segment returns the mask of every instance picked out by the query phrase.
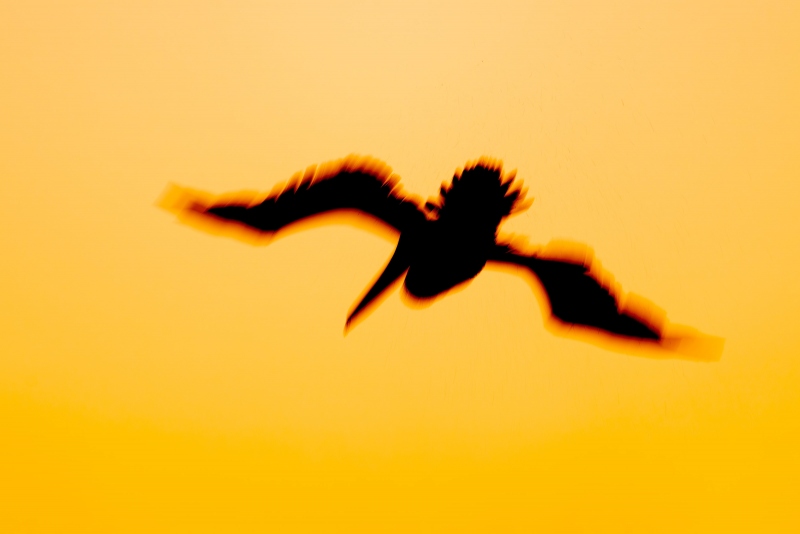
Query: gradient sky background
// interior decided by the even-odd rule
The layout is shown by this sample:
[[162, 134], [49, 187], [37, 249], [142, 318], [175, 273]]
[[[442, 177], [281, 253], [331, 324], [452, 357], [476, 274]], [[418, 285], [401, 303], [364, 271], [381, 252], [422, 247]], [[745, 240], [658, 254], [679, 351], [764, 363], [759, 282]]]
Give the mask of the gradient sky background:
[[[800, 4], [786, 1], [332, 2], [187, 1], [0, 2], [0, 437], [0, 530], [7, 532], [493, 532], [788, 532], [800, 529], [800, 328], [798, 179], [800, 164]], [[341, 334], [347, 310], [394, 250], [392, 243], [348, 226], [328, 226], [255, 247], [183, 226], [155, 204], [170, 182], [210, 191], [267, 190], [303, 168], [353, 153], [370, 154], [389, 163], [409, 191], [428, 197], [465, 162], [488, 154], [517, 169], [536, 202], [502, 228], [541, 244], [561, 237], [588, 244], [625, 290], [643, 295], [665, 309], [670, 319], [727, 339], [721, 361], [712, 364], [633, 357], [553, 335], [544, 328], [538, 304], [524, 280], [499, 272], [485, 271], [466, 289], [421, 310], [408, 307], [396, 292], [346, 338]]]

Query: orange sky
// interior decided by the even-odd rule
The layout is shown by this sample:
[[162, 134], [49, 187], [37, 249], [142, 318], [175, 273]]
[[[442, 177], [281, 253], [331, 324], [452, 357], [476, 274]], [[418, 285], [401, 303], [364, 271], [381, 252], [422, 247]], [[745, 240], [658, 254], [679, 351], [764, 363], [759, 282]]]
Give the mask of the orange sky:
[[[48, 2], [0, 3], [0, 248], [0, 340], [0, 530], [11, 532], [448, 532], [625, 532], [788, 532], [799, 528], [800, 409], [798, 237], [800, 221], [793, 208], [800, 191], [800, 7], [781, 1], [442, 2]], [[501, 159], [524, 181], [535, 203], [502, 227], [537, 244], [565, 238], [587, 244], [625, 290], [641, 294], [666, 310], [670, 320], [725, 338], [725, 352], [716, 364], [629, 356], [549, 333], [528, 284], [504, 272], [484, 271], [465, 289], [421, 310], [409, 307], [396, 292], [345, 338], [342, 333], [346, 312], [393, 251], [393, 243], [349, 226], [326, 226], [254, 247], [182, 225], [155, 204], [171, 182], [215, 193], [247, 189], [266, 191], [310, 165], [366, 153], [387, 162], [415, 195], [432, 196], [457, 167], [484, 154]]]

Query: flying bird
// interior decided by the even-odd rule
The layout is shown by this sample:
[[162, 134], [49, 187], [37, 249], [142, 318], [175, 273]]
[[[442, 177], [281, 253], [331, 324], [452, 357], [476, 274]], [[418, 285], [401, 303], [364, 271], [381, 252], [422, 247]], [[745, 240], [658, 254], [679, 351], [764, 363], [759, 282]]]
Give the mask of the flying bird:
[[400, 235], [395, 251], [381, 272], [353, 305], [346, 319], [345, 332], [401, 278], [408, 295], [423, 301], [436, 298], [474, 278], [489, 264], [514, 268], [515, 272], [532, 275], [541, 287], [552, 320], [568, 329], [579, 327], [625, 339], [659, 344], [664, 341], [664, 322], [659, 314], [620, 306], [620, 293], [611, 279], [594, 269], [590, 258], [553, 257], [538, 251], [526, 251], [498, 235], [498, 229], [505, 219], [528, 208], [532, 202], [525, 200], [526, 193], [514, 172], [504, 174], [501, 161], [482, 158], [457, 171], [449, 182], [442, 185], [438, 195], [426, 202], [417, 197], [404, 193], [398, 179], [386, 164], [368, 157], [349, 156], [343, 160], [308, 169], [266, 196], [251, 198], [214, 198], [182, 188], [161, 204], [175, 211], [191, 214], [222, 223], [239, 225], [262, 234], [274, 234], [296, 223], [316, 216], [339, 212], [354, 213], [387, 227]]

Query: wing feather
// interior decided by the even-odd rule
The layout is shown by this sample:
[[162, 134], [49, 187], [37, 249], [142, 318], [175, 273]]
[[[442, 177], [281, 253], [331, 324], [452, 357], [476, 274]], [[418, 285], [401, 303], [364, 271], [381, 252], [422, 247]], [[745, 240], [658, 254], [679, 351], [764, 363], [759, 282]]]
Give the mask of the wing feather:
[[271, 233], [306, 218], [325, 213], [341, 211], [355, 211], [379, 220], [401, 232], [411, 226], [426, 221], [421, 201], [404, 193], [397, 178], [386, 164], [368, 157], [350, 156], [342, 160], [309, 168], [302, 176], [298, 175], [285, 186], [256, 201], [236, 199], [206, 203], [197, 203], [192, 206], [193, 211], [228, 221], [236, 222], [263, 232]]
[[555, 320], [568, 325], [578, 325], [603, 331], [610, 334], [637, 339], [657, 341], [663, 339], [657, 320], [648, 320], [643, 309], [638, 313], [631, 313], [633, 310], [621, 309], [616, 292], [610, 284], [601, 282], [593, 274], [589, 263], [582, 261], [546, 258], [531, 254], [520, 253], [507, 246], [498, 245], [492, 261], [507, 263], [523, 267], [538, 279], [547, 297], [551, 315]]

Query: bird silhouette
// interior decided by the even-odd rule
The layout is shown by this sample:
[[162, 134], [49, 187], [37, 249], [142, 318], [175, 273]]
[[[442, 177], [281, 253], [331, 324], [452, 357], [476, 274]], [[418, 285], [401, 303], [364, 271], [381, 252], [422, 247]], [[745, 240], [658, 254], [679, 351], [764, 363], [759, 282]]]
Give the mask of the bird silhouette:
[[350, 156], [345, 159], [308, 169], [266, 196], [246, 198], [241, 195], [222, 199], [176, 186], [161, 205], [177, 212], [187, 213], [221, 223], [239, 225], [262, 234], [274, 234], [296, 223], [316, 216], [339, 212], [350, 212], [400, 233], [396, 249], [383, 270], [350, 310], [345, 323], [345, 332], [402, 277], [407, 294], [421, 301], [428, 301], [470, 281], [489, 264], [510, 268], [519, 274], [532, 275], [542, 289], [550, 319], [570, 330], [579, 327], [624, 339], [658, 344], [665, 340], [663, 315], [653, 306], [625, 307], [620, 304], [621, 293], [610, 277], [592, 263], [588, 247], [576, 248], [582, 254], [547, 254], [545, 250], [524, 251], [513, 239], [498, 237], [498, 230], [504, 219], [529, 207], [522, 184], [513, 172], [504, 175], [501, 162], [484, 157], [457, 171], [450, 182], [442, 185], [438, 196], [426, 202], [417, 197], [404, 193], [398, 179], [387, 165], [373, 158]]

